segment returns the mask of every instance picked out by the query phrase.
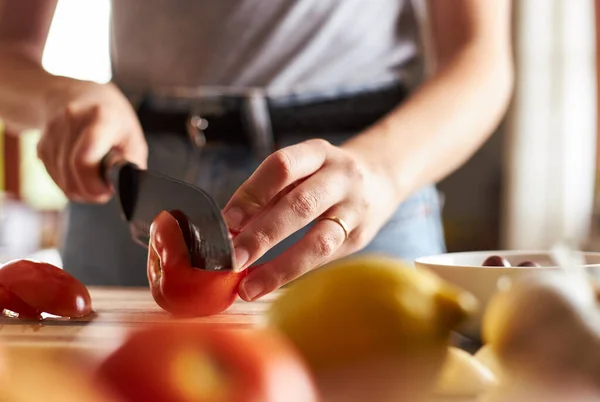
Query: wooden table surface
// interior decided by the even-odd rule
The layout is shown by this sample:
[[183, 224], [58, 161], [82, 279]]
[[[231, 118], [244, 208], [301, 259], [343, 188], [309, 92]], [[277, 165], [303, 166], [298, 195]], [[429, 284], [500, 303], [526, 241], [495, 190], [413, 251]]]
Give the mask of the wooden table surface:
[[154, 301], [148, 288], [111, 288], [89, 287], [95, 314], [91, 317], [69, 320], [47, 320], [39, 323], [7, 318], [0, 318], [0, 342], [10, 347], [55, 348], [80, 348], [93, 350], [109, 348], [117, 343], [128, 330], [144, 324], [171, 321], [197, 322], [209, 325], [225, 325], [232, 328], [246, 328], [256, 325], [272, 300], [277, 297], [277, 293], [265, 297], [258, 301], [248, 303], [238, 299], [226, 312], [209, 317], [186, 319], [175, 319], [159, 307]]

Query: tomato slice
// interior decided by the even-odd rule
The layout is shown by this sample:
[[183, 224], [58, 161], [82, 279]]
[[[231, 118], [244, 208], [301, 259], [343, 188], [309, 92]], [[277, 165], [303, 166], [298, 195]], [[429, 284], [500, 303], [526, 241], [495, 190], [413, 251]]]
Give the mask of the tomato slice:
[[0, 284], [2, 288], [0, 299], [0, 307], [11, 310], [30, 318], [35, 310], [38, 318], [41, 312], [63, 317], [77, 318], [90, 314], [92, 310], [91, 297], [86, 287], [74, 277], [65, 271], [51, 264], [22, 259], [10, 262], [0, 267]]
[[0, 284], [0, 313], [4, 310], [8, 310], [18, 314], [19, 318], [26, 319], [41, 319], [41, 312], [37, 310], [33, 307], [25, 302], [20, 298], [4, 286]]
[[164, 210], [154, 220], [151, 227], [147, 266], [147, 274], [153, 297], [159, 306], [169, 312], [181, 315], [204, 316], [217, 314], [227, 309], [236, 300], [238, 285], [246, 272], [218, 271], [208, 271], [194, 267], [204, 268], [204, 262], [202, 258], [192, 260], [190, 251], [199, 246], [200, 241], [190, 229], [190, 225], [184, 215], [178, 212], [170, 213]]

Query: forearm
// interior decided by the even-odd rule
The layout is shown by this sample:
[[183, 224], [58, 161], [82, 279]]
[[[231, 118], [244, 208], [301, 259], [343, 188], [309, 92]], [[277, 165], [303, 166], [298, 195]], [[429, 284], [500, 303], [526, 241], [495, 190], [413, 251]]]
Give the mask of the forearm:
[[494, 131], [505, 112], [512, 90], [513, 80], [512, 61], [508, 51], [491, 54], [484, 43], [467, 45], [403, 104], [365, 132], [349, 141], [344, 146], [361, 154], [374, 166], [389, 175], [396, 187], [399, 202], [418, 188], [442, 179], [456, 169], [468, 159]]
[[16, 130], [41, 127], [47, 119], [47, 104], [53, 90], [65, 78], [53, 76], [45, 71], [37, 60], [30, 56], [26, 50], [21, 47], [17, 48], [8, 44], [0, 44], [0, 118], [6, 122], [8, 126]]
[[0, 0], [0, 117], [15, 130], [21, 130], [27, 128], [40, 127], [45, 119], [45, 101], [50, 87], [63, 79], [54, 77], [44, 71], [41, 65], [42, 56], [47, 36], [57, 3], [57, 0]]

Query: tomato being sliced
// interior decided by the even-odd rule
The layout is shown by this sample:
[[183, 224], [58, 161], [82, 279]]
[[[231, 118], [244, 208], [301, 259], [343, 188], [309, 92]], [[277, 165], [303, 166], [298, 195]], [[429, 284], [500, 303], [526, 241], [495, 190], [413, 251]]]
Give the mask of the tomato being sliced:
[[19, 318], [39, 318], [41, 313], [46, 313], [57, 316], [75, 318], [87, 315], [92, 313], [91, 298], [87, 288], [73, 276], [61, 269], [51, 264], [27, 260], [15, 260], [0, 267], [0, 309], [6, 309], [19, 313]]
[[184, 215], [178, 212], [170, 213], [164, 210], [154, 220], [151, 226], [147, 266], [147, 272], [152, 294], [158, 305], [165, 310], [174, 314], [198, 316], [206, 316], [219, 313], [227, 309], [236, 299], [238, 286], [246, 271], [237, 272], [229, 271], [209, 271], [197, 268], [203, 268], [204, 261], [200, 258], [192, 260], [190, 250], [198, 246], [198, 241], [190, 231], [190, 226]]
[[99, 379], [108, 384], [128, 401], [183, 402], [245, 402], [249, 401], [272, 402], [314, 402], [318, 400], [313, 378], [301, 356], [289, 340], [278, 332], [267, 328], [252, 330], [229, 330], [198, 324], [171, 323], [145, 328], [130, 334], [122, 345], [108, 356], [100, 365], [98, 371]]

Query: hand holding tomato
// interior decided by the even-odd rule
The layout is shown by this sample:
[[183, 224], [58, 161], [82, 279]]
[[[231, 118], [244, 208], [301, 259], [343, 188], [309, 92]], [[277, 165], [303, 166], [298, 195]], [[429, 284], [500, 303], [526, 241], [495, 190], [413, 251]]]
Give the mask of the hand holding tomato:
[[379, 165], [381, 161], [371, 149], [350, 141], [340, 146], [336, 146], [321, 139], [313, 139], [280, 149], [265, 159], [253, 174], [237, 190], [224, 209], [224, 215], [229, 227], [240, 232], [234, 240], [236, 265], [240, 268], [249, 267], [277, 244], [308, 225], [312, 225], [302, 238], [279, 256], [262, 264], [241, 281], [239, 294], [245, 301], [253, 301], [277, 289], [325, 263], [350, 255], [366, 246], [391, 216], [405, 195], [398, 192], [394, 180], [387, 167]]
[[217, 314], [225, 310], [236, 300], [239, 281], [245, 276], [245, 271], [240, 272], [224, 271], [209, 271], [201, 269], [203, 261], [192, 261], [190, 250], [193, 246], [193, 237], [185, 230], [188, 224], [183, 214], [163, 211], [154, 220], [151, 227], [147, 267], [147, 272], [152, 294], [157, 304], [165, 310], [175, 314], [202, 316]]

